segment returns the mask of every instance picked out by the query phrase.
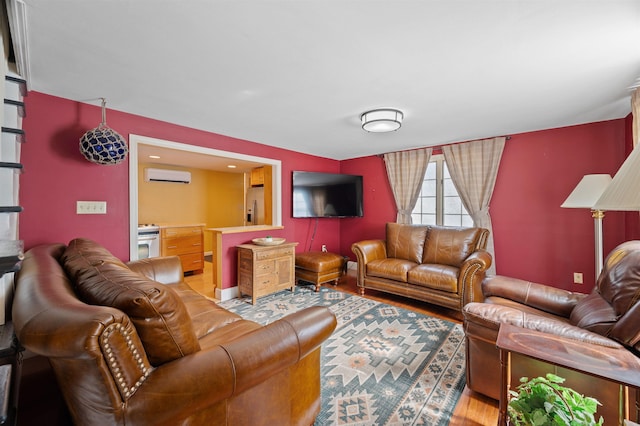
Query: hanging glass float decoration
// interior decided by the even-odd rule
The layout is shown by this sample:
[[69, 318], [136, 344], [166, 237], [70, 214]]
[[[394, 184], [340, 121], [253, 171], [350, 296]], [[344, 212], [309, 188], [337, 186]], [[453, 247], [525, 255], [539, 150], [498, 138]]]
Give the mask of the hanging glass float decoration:
[[128, 152], [128, 148], [126, 142], [122, 136], [106, 125], [106, 102], [105, 98], [101, 98], [102, 102], [102, 121], [98, 127], [88, 131], [81, 137], [79, 147], [80, 151], [88, 161], [98, 164], [111, 165], [118, 164], [126, 159]]

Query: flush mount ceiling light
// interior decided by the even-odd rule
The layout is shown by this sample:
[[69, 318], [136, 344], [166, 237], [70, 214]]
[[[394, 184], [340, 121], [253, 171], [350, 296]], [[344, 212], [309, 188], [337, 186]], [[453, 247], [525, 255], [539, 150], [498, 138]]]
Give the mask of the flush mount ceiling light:
[[120, 163], [125, 159], [128, 153], [126, 142], [122, 136], [106, 125], [106, 100], [102, 97], [102, 121], [99, 126], [86, 132], [80, 140], [80, 151], [88, 161], [98, 164], [112, 165]]
[[366, 131], [376, 133], [388, 132], [395, 131], [401, 127], [403, 116], [402, 111], [390, 108], [382, 108], [368, 111], [361, 115], [362, 128]]

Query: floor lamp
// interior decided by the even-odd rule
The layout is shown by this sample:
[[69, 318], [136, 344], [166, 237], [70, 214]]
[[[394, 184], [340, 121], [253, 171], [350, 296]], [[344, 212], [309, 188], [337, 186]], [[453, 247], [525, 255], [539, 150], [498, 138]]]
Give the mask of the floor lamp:
[[595, 207], [596, 203], [611, 183], [612, 179], [610, 175], [606, 174], [592, 174], [585, 175], [560, 207], [567, 208], [587, 208], [591, 210], [594, 221], [595, 247], [595, 278], [597, 279], [603, 266], [602, 222], [605, 209]]
[[615, 175], [610, 184], [592, 208], [610, 211], [640, 211], [640, 148], [636, 146]]

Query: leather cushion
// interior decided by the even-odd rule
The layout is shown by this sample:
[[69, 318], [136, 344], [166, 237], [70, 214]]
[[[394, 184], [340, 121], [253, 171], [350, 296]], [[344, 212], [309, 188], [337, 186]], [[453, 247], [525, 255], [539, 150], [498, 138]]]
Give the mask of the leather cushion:
[[603, 269], [598, 279], [596, 286], [597, 290], [602, 296], [607, 301], [612, 305], [616, 315], [620, 316], [625, 314], [640, 298], [640, 241], [629, 241], [618, 245], [607, 257]]
[[483, 231], [481, 228], [463, 228], [434, 226], [430, 226], [425, 245], [421, 263], [440, 264], [448, 265], [456, 267], [460, 267], [466, 258], [475, 251]]
[[617, 317], [611, 305], [596, 292], [593, 292], [578, 302], [572, 311], [570, 317], [570, 322], [578, 327], [587, 329], [602, 335], [607, 336], [617, 319]]
[[193, 325], [194, 332], [200, 343], [201, 348], [204, 348], [202, 342], [203, 337], [225, 327], [229, 324], [242, 320], [242, 317], [223, 308], [214, 301], [201, 295], [184, 282], [168, 285], [179, 297], [184, 304]]
[[65, 270], [73, 282], [77, 293], [81, 300], [89, 304], [113, 307], [122, 311], [130, 317], [142, 342], [149, 361], [156, 366], [201, 350], [191, 320], [183, 303], [171, 288], [146, 278], [130, 270], [107, 250], [91, 240], [85, 239], [76, 239], [71, 241], [61, 258]]
[[389, 279], [402, 282], [407, 282], [407, 275], [409, 270], [418, 265], [416, 263], [400, 259], [388, 258], [386, 259], [375, 260], [370, 262], [366, 265], [366, 275], [370, 277], [376, 277]]
[[315, 272], [328, 272], [342, 269], [344, 264], [344, 259], [343, 257], [333, 253], [323, 252], [307, 252], [303, 253], [295, 254], [295, 267]]
[[599, 277], [596, 288], [605, 300], [609, 301], [618, 319], [609, 332], [610, 337], [640, 352], [640, 306], [637, 302], [640, 298], [640, 241], [627, 241], [614, 249], [606, 258], [603, 270]]
[[421, 263], [423, 255], [424, 245], [427, 234], [428, 226], [411, 225], [392, 223], [386, 223], [386, 238], [387, 258], [393, 258], [407, 260], [417, 264]]
[[408, 273], [408, 282], [419, 286], [448, 292], [453, 293], [458, 293], [458, 279], [459, 269], [448, 265], [421, 264], [411, 269]]
[[572, 311], [580, 300], [588, 295], [585, 294], [573, 292], [558, 288], [511, 277], [496, 275], [494, 276], [486, 276], [482, 283], [482, 291], [485, 299], [494, 296], [504, 299], [508, 299], [518, 303], [524, 308], [530, 306], [540, 310], [564, 317], [569, 318]]

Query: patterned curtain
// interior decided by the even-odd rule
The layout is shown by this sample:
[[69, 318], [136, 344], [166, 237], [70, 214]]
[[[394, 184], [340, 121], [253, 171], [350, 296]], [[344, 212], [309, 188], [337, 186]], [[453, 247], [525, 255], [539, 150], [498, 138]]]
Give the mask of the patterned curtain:
[[412, 224], [412, 219], [411, 214], [415, 205], [421, 189], [427, 167], [431, 156], [432, 148], [424, 148], [417, 150], [396, 152], [384, 154], [384, 160], [388, 178], [394, 197], [397, 209], [397, 223], [406, 224]]
[[445, 146], [442, 149], [452, 180], [458, 192], [464, 206], [473, 219], [475, 226], [488, 229], [490, 233], [487, 244], [487, 249], [491, 254], [493, 258], [492, 266], [487, 272], [494, 275], [496, 266], [491, 220], [489, 212], [489, 207], [506, 138], [502, 137], [495, 138]]

